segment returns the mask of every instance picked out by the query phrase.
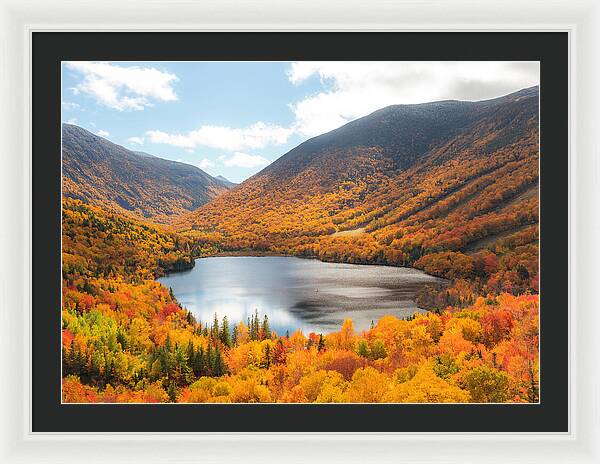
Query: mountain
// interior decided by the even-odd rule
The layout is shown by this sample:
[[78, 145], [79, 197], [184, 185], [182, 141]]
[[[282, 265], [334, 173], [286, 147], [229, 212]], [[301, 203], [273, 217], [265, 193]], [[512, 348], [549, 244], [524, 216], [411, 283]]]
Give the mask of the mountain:
[[[476, 102], [444, 101], [422, 104], [389, 106], [301, 144], [231, 191], [177, 220], [179, 229], [194, 229], [199, 237], [230, 249], [267, 250], [318, 257], [325, 260], [437, 267], [432, 273], [448, 275], [442, 261], [447, 260], [454, 267], [465, 256], [481, 255], [480, 250], [494, 250], [508, 241], [511, 249], [536, 243], [538, 216], [538, 102], [539, 90], [537, 86], [494, 99]], [[538, 272], [531, 259], [523, 265]], [[459, 254], [451, 259], [443, 253]]]
[[239, 184], [229, 181], [228, 179], [221, 175], [216, 175], [215, 178], [221, 181], [230, 188], [232, 188]]
[[229, 183], [211, 176], [197, 167], [182, 163], [164, 159], [142, 152], [135, 152], [95, 135], [80, 127], [63, 123], [62, 135], [63, 194], [67, 197], [75, 198], [112, 209], [164, 222], [176, 215], [191, 211], [230, 189]]

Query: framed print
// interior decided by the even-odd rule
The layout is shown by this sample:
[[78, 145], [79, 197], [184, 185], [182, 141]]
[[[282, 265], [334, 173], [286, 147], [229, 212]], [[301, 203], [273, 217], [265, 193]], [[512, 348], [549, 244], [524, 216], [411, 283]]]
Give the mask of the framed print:
[[[395, 460], [403, 446], [411, 459], [443, 460], [442, 448], [456, 461], [515, 459], [518, 448], [527, 461], [560, 459], [569, 448], [586, 463], [598, 457], [585, 442], [594, 429], [594, 409], [580, 406], [583, 398], [592, 398], [596, 379], [579, 353], [598, 352], [592, 333], [596, 316], [583, 307], [593, 274], [586, 266], [597, 249], [591, 240], [583, 253], [580, 238], [594, 230], [595, 213], [590, 208], [592, 170], [578, 168], [590, 162], [574, 145], [575, 135], [593, 121], [594, 107], [580, 98], [593, 69], [580, 84], [574, 66], [575, 30], [571, 27], [504, 29], [317, 28], [47, 28], [27, 28], [27, 108], [23, 108], [28, 155], [19, 139], [13, 146], [30, 174], [23, 186], [31, 248], [9, 245], [6, 250], [30, 263], [7, 277], [26, 297], [6, 305], [24, 309], [9, 327], [22, 328], [27, 340], [12, 356], [26, 356], [28, 398], [24, 398], [23, 437], [5, 440], [26, 449], [45, 448], [54, 459], [61, 442], [85, 433], [101, 460], [120, 460], [126, 443], [140, 449], [140, 460], [170, 459], [169, 449], [179, 441], [185, 460], [200, 442], [212, 461], [243, 459], [229, 444], [286, 453], [314, 444], [306, 457], [333, 459], [342, 448], [364, 446], [353, 458], [364, 459], [381, 445], [384, 460]], [[97, 440], [110, 440], [111, 449], [99, 447]]]
[[[50, 336], [38, 338], [33, 356], [34, 431], [78, 423], [78, 430], [119, 431], [248, 431], [241, 424], [264, 411], [275, 421], [252, 420], [252, 430], [265, 430], [314, 431], [453, 431], [477, 423], [480, 430], [525, 431], [567, 431], [566, 314], [541, 311], [546, 301], [566, 301], [566, 275], [566, 229], [538, 223], [545, 204], [567, 213], [563, 158], [552, 153], [567, 144], [567, 34], [452, 34], [394, 33], [352, 34], [233, 33], [144, 34], [142, 48], [137, 34], [33, 34], [33, 86], [43, 105], [34, 102], [34, 219], [47, 224], [62, 217], [55, 254], [47, 227], [34, 234], [34, 247], [56, 257], [63, 283], [59, 294], [38, 283], [47, 266], [34, 266], [34, 291], [46, 305], [53, 294], [63, 302], [55, 354]], [[135, 412], [158, 409], [169, 419], [161, 425], [135, 424]], [[52, 97], [62, 106], [61, 131], [50, 138], [53, 126], [35, 122], [49, 119]], [[178, 61], [168, 59], [168, 51], [152, 60], [134, 59], [134, 51], [158, 53], [160, 44], [179, 51]], [[37, 310], [34, 297], [34, 333], [51, 325], [52, 312]], [[417, 43], [421, 61], [384, 43]], [[57, 391], [34, 380], [62, 368]], [[35, 204], [58, 188], [62, 197], [39, 211]], [[462, 57], [449, 52], [476, 38], [479, 46]], [[416, 410], [421, 418], [403, 426], [392, 418]], [[36, 156], [38, 143], [46, 148], [59, 141], [57, 156]], [[175, 120], [188, 127], [190, 118], [207, 121], [189, 132], [175, 127]], [[170, 130], [161, 125], [160, 107], [169, 112]], [[191, 413], [207, 418], [202, 424], [185, 422]], [[42, 188], [53, 172], [60, 174], [53, 187]], [[362, 424], [345, 419], [353, 414], [371, 418]], [[52, 75], [59, 80], [60, 95], [52, 96]], [[226, 119], [243, 111], [247, 124]], [[196, 43], [205, 43], [208, 56], [196, 51]], [[99, 45], [99, 60], [85, 59]], [[555, 249], [548, 262], [538, 251]], [[113, 50], [120, 54], [110, 61], [101, 59]], [[76, 418], [90, 414], [95, 418], [82, 424]], [[457, 415], [473, 417], [457, 426]], [[97, 121], [77, 123], [93, 113]], [[340, 55], [341, 43], [353, 45]], [[187, 110], [184, 97], [195, 103]]]

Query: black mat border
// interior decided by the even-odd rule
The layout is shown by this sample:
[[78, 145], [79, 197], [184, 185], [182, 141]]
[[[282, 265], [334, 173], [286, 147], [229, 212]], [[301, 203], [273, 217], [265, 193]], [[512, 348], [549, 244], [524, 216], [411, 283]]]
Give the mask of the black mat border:
[[[32, 328], [33, 378], [33, 432], [300, 432], [566, 432], [568, 428], [568, 33], [198, 33], [115, 33], [35, 32], [33, 36], [33, 169], [33, 324]], [[541, 268], [541, 348], [541, 403], [536, 405], [138, 405], [60, 405], [60, 396], [60, 76], [60, 60], [166, 60], [541, 60]]]

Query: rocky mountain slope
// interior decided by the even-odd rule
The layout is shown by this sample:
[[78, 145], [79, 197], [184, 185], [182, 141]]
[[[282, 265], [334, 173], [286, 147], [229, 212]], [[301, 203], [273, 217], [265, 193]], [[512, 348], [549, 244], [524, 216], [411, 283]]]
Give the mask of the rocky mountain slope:
[[397, 105], [384, 108], [335, 130], [304, 142], [237, 187], [177, 221], [179, 229], [193, 229], [198, 237], [230, 249], [267, 250], [319, 257], [324, 260], [418, 266], [440, 276], [462, 271], [450, 268], [474, 265], [469, 256], [497, 250], [501, 246], [524, 253], [523, 264], [531, 273], [537, 273], [537, 251], [526, 247], [537, 247], [539, 155], [538, 134], [538, 86], [491, 100], [476, 102], [446, 101], [414, 105]]
[[152, 219], [161, 222], [167, 221], [174, 216], [191, 211], [226, 191], [231, 187], [229, 183], [213, 177], [195, 166], [164, 159], [142, 152], [132, 151], [109, 141], [75, 125], [63, 124], [62, 140], [63, 193], [66, 197], [75, 198], [121, 212]]

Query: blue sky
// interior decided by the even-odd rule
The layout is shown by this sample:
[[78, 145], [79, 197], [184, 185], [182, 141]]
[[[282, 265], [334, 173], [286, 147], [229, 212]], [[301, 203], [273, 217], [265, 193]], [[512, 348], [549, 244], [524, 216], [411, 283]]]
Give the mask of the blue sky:
[[190, 62], [69, 62], [62, 66], [62, 121], [78, 125], [130, 149], [144, 151], [161, 157], [193, 164], [213, 175], [220, 174], [235, 182], [243, 181], [306, 139], [339, 127], [345, 123], [390, 104], [417, 103], [446, 99], [477, 100], [495, 97], [539, 83], [539, 64], [534, 62]]

